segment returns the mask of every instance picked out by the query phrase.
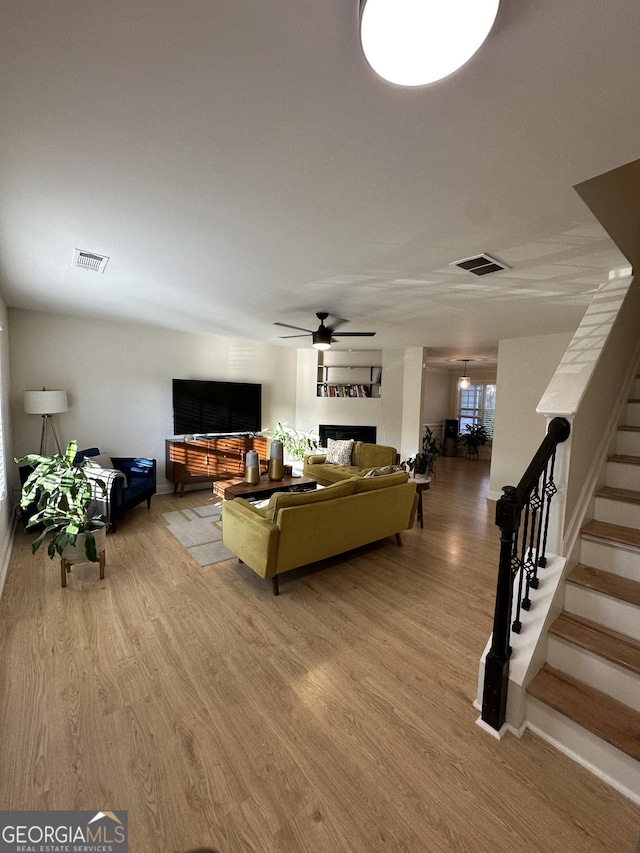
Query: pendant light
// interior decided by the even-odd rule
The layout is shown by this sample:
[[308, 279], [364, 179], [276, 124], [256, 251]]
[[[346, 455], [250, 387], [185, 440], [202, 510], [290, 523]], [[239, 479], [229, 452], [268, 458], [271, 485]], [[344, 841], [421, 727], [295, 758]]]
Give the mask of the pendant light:
[[465, 390], [469, 389], [471, 382], [470, 377], [467, 376], [467, 364], [470, 359], [459, 359], [464, 362], [464, 371], [463, 376], [458, 379], [458, 390]]
[[497, 15], [500, 0], [360, 0], [360, 34], [363, 53], [374, 71], [389, 82], [404, 86], [422, 86], [444, 78], [458, 69], [471, 58], [487, 38]]

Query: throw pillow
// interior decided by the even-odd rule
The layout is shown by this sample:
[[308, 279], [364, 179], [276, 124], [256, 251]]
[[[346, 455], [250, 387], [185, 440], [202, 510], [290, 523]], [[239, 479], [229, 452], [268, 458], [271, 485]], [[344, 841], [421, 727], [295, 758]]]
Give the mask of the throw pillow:
[[113, 463], [110, 457], [106, 454], [97, 454], [97, 455], [86, 457], [86, 461], [95, 466], [105, 469], [113, 469], [114, 467]]
[[351, 464], [352, 453], [354, 442], [353, 440], [340, 440], [328, 439], [327, 444], [327, 463], [347, 466]]
[[364, 476], [367, 478], [377, 477], [393, 473], [398, 470], [403, 470], [396, 466], [389, 465], [371, 469]]

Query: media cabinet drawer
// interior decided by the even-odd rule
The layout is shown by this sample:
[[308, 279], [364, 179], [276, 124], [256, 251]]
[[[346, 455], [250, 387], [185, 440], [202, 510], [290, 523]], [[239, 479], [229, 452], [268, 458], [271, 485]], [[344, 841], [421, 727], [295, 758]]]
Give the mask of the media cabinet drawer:
[[257, 436], [249, 438], [224, 438], [198, 439], [187, 441], [170, 439], [166, 440], [166, 478], [175, 485], [174, 492], [181, 485], [181, 495], [185, 484], [235, 478], [244, 474], [246, 453], [250, 450], [256, 450], [263, 464], [266, 457], [267, 437]]

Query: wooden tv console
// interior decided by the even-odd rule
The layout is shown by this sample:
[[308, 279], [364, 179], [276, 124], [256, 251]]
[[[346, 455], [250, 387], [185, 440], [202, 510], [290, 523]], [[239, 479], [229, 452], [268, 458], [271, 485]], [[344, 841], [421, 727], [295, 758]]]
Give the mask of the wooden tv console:
[[235, 478], [244, 474], [246, 453], [250, 450], [256, 450], [260, 460], [261, 470], [266, 470], [267, 449], [268, 439], [264, 436], [244, 437], [223, 436], [211, 438], [202, 438], [190, 440], [174, 439], [166, 440], [166, 479], [174, 483], [174, 494], [180, 488], [180, 497], [183, 493], [185, 485]]

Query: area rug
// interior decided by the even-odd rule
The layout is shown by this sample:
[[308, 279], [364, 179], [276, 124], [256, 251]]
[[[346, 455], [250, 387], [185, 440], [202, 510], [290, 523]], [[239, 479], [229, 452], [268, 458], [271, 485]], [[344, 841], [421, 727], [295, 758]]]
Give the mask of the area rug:
[[209, 566], [230, 559], [235, 555], [222, 544], [221, 503], [163, 513], [162, 519], [167, 528], [200, 566]]

